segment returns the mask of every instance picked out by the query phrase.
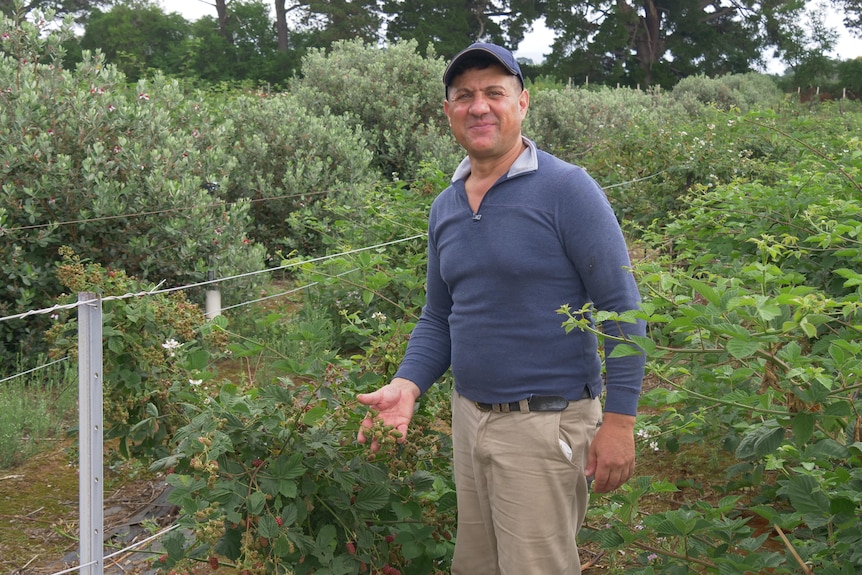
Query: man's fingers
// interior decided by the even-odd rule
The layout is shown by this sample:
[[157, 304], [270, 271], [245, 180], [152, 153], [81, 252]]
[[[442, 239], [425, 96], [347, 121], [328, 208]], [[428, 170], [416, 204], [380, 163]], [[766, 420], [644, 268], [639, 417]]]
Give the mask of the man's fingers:
[[633, 469], [631, 465], [619, 466], [614, 466], [598, 465], [593, 477], [592, 490], [598, 493], [607, 493], [613, 491], [624, 484], [633, 475]]
[[373, 426], [373, 418], [369, 415], [364, 418], [360, 424], [360, 427], [357, 436], [357, 441], [363, 444], [367, 442], [368, 438], [365, 433], [366, 430], [370, 431]]

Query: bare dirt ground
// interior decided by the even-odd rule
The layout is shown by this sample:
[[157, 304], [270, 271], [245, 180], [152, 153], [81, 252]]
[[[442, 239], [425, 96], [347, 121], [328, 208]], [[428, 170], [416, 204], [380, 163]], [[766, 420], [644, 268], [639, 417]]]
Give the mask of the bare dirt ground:
[[[0, 471], [0, 573], [15, 575], [50, 575], [78, 565], [79, 540], [78, 535], [78, 476], [76, 455], [69, 452], [70, 441], [42, 453], [18, 467]], [[105, 554], [110, 555], [150, 536], [151, 530], [169, 525], [175, 517], [175, 509], [167, 501], [167, 486], [160, 477], [123, 477], [123, 470], [106, 472], [107, 485], [104, 495]], [[132, 551], [122, 552], [105, 561], [104, 573], [133, 575], [148, 572], [151, 560], [160, 553], [157, 542]]]

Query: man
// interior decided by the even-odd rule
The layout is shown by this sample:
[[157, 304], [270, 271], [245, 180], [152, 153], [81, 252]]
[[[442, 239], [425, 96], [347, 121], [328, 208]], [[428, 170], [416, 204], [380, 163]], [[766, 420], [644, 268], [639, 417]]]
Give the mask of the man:
[[[573, 575], [581, 572], [575, 538], [586, 513], [589, 478], [596, 492], [614, 491], [632, 475], [634, 466], [634, 422], [645, 362], [641, 355], [610, 358], [614, 343], [607, 341], [605, 414], [599, 402], [604, 380], [595, 336], [584, 331], [565, 333], [557, 309], [568, 303], [575, 310], [592, 301], [597, 309], [622, 312], [638, 307], [639, 298], [621, 229], [601, 188], [581, 169], [541, 151], [520, 132], [530, 102], [518, 63], [507, 49], [491, 44], [475, 43], [454, 57], [444, 73], [445, 111], [455, 138], [468, 154], [430, 210], [428, 240], [427, 301], [396, 376], [388, 385], [357, 399], [378, 411], [383, 421], [405, 434], [417, 400], [451, 365], [455, 381], [452, 402], [452, 429], [458, 520], [452, 575]], [[644, 323], [603, 325], [606, 335], [644, 335]], [[371, 421], [366, 419], [358, 438], [362, 443]]]

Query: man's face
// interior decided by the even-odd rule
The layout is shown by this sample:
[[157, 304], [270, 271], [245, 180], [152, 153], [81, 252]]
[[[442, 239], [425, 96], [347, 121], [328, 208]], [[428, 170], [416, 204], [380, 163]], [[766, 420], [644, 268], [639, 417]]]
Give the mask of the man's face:
[[503, 155], [514, 147], [521, 145], [521, 126], [529, 104], [529, 93], [523, 90], [517, 77], [510, 74], [501, 66], [493, 65], [483, 69], [470, 69], [455, 78], [448, 90], [448, 98], [444, 103], [444, 111], [449, 119], [453, 135], [472, 158], [491, 158]]

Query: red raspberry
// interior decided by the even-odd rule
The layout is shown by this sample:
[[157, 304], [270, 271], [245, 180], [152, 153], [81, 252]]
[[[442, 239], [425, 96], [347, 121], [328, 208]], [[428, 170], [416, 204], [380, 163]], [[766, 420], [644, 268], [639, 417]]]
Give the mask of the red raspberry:
[[219, 567], [219, 563], [218, 558], [214, 556], [210, 556], [209, 559], [209, 564], [212, 570], [217, 570]]

